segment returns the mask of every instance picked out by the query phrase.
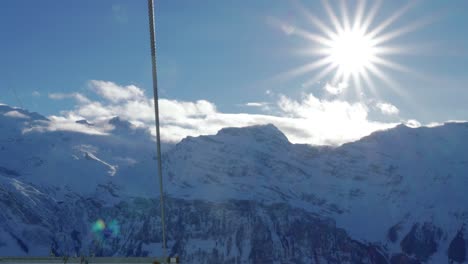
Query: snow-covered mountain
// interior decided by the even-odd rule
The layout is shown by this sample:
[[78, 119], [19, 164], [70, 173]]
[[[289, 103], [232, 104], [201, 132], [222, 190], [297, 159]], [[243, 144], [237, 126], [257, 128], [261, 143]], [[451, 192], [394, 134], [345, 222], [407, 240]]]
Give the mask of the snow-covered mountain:
[[[174, 146], [167, 147], [163, 155], [163, 165], [168, 215], [168, 245], [172, 253], [191, 263], [441, 263], [466, 261], [468, 210], [468, 139], [468, 123], [447, 123], [442, 126], [411, 128], [401, 125], [389, 130], [377, 132], [358, 141], [333, 148], [291, 144], [281, 131], [272, 125], [222, 129], [216, 135], [186, 138]], [[117, 117], [108, 121], [113, 130], [106, 134], [81, 133], [54, 127], [46, 117], [20, 109], [0, 104], [0, 255], [15, 255], [82, 254], [139, 256], [160, 254], [160, 224], [154, 143], [149, 135]], [[93, 231], [93, 224], [100, 219], [107, 223], [118, 223], [118, 232], [105, 235]], [[79, 120], [74, 130], [85, 131], [94, 126], [85, 120]]]

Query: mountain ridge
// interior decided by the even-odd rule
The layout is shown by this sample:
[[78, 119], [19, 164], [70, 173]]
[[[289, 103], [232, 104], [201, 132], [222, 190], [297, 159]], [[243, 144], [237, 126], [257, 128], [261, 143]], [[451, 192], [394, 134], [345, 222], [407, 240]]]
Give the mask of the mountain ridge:
[[[262, 243], [254, 244], [255, 236], [247, 236], [238, 225], [234, 231], [220, 224], [216, 239], [200, 236], [204, 227], [188, 228], [191, 217], [180, 218], [177, 231], [173, 231], [171, 248], [175, 251], [182, 251], [185, 257], [202, 263], [222, 255], [227, 263], [258, 263], [263, 258], [282, 263], [286, 261], [301, 263], [319, 262], [321, 257], [332, 263], [339, 263], [340, 258], [315, 253], [309, 256], [305, 253], [312, 238], [304, 238], [301, 248], [293, 251], [281, 251], [286, 242], [276, 237], [273, 222], [281, 226], [294, 226], [294, 219], [275, 220], [278, 216], [262, 218], [265, 213], [263, 209], [281, 205], [285, 214], [289, 211], [300, 210], [303, 217], [313, 217], [312, 222], [327, 219], [335, 224], [323, 226], [325, 234], [333, 234], [337, 228], [346, 232], [340, 239], [349, 245], [359, 252], [366, 252], [359, 261], [366, 263], [398, 263], [402, 259], [418, 261], [422, 263], [440, 263], [449, 260], [460, 260], [467, 236], [463, 228], [468, 222], [468, 208], [465, 204], [468, 165], [467, 150], [468, 123], [448, 123], [440, 126], [413, 128], [401, 125], [394, 128], [376, 132], [357, 141], [333, 147], [292, 144], [282, 132], [271, 124], [242, 128], [224, 128], [215, 135], [186, 138], [163, 153], [163, 165], [166, 195], [173, 202], [174, 210], [185, 203], [195, 204], [193, 217], [204, 219], [206, 224], [225, 221], [222, 214], [238, 217], [239, 213], [232, 209], [245, 201], [258, 203], [249, 210], [251, 220], [258, 218], [263, 220], [256, 228], [262, 231]], [[132, 218], [119, 217], [119, 208], [127, 208], [120, 213], [130, 216], [135, 213], [132, 208], [141, 202], [149, 209], [152, 199], [158, 199], [154, 142], [148, 133], [129, 137], [121, 134], [95, 135], [64, 131], [31, 131], [23, 134], [24, 128], [32, 125], [23, 118], [2, 115], [13, 110], [0, 107], [0, 130], [7, 140], [0, 141], [0, 193], [2, 206], [13, 209], [0, 213], [0, 221], [5, 228], [0, 233], [0, 252], [11, 249], [20, 254], [43, 252], [50, 239], [38, 240], [40, 244], [28, 243], [28, 236], [37, 237], [37, 232], [47, 232], [55, 230], [47, 221], [53, 218], [53, 213], [36, 212], [30, 203], [44, 201], [44, 208], [64, 208], [70, 216], [59, 214], [79, 227], [80, 239], [69, 241], [53, 237], [56, 252], [93, 248], [93, 235], [87, 227], [90, 223], [68, 219], [80, 210], [88, 212], [89, 221], [95, 221], [102, 210], [112, 212], [106, 218], [119, 218], [124, 226], [126, 239], [132, 240], [132, 247], [140, 248], [139, 253], [134, 251], [129, 255], [154, 254], [159, 252], [143, 248], [157, 244], [158, 236], [140, 240], [131, 238], [141, 236], [128, 229]], [[238, 245], [235, 254], [228, 238], [220, 236], [224, 231], [230, 234], [242, 233], [246, 242]], [[146, 226], [158, 225], [157, 216], [146, 215], [147, 219], [137, 232], [144, 232]], [[53, 223], [73, 232], [73, 226], [54, 218]], [[269, 245], [280, 253], [272, 260], [265, 253], [271, 249], [261, 244]], [[197, 243], [201, 238], [208, 246], [199, 248], [208, 255], [196, 253]], [[114, 254], [118, 249], [106, 246], [102, 248], [102, 255]], [[33, 222], [22, 216], [21, 210], [28, 212]], [[343, 249], [339, 252], [353, 259], [350, 252]], [[289, 243], [303, 231], [296, 230]], [[209, 210], [213, 219], [202, 218]], [[291, 231], [287, 228], [277, 232], [283, 235]], [[18, 227], [8, 219], [18, 219]], [[15, 203], [8, 203], [9, 197], [14, 197]], [[216, 206], [216, 213], [206, 206]], [[15, 124], [14, 129], [3, 124]], [[29, 251], [21, 250], [25, 244]], [[44, 212], [57, 212], [48, 209]]]

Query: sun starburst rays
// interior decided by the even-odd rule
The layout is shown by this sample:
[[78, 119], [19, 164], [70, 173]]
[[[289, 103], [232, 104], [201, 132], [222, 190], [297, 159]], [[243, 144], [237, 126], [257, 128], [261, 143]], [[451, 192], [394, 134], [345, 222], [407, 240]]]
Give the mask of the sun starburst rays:
[[367, 6], [365, 0], [357, 0], [354, 12], [350, 12], [348, 1], [340, 0], [337, 13], [328, 0], [322, 0], [322, 4], [329, 20], [322, 20], [301, 7], [302, 12], [308, 20], [318, 31], [314, 33], [304, 29], [285, 24], [281, 24], [284, 31], [289, 35], [299, 36], [315, 45], [303, 53], [314, 58], [315, 62], [307, 64], [281, 74], [281, 78], [291, 78], [312, 73], [315, 74], [303, 83], [304, 88], [311, 85], [331, 75], [331, 79], [326, 81], [333, 84], [344, 83], [352, 83], [359, 95], [364, 87], [368, 88], [372, 93], [376, 93], [373, 78], [378, 79], [401, 95], [398, 85], [383, 70], [383, 68], [406, 73], [412, 72], [408, 68], [387, 58], [391, 55], [405, 54], [405, 47], [393, 45], [392, 41], [403, 35], [413, 31], [425, 23], [415, 23], [389, 31], [389, 28], [413, 6], [415, 1], [412, 1], [396, 11], [378, 24], [374, 24], [379, 10], [382, 5], [382, 0], [373, 1], [373, 5]]

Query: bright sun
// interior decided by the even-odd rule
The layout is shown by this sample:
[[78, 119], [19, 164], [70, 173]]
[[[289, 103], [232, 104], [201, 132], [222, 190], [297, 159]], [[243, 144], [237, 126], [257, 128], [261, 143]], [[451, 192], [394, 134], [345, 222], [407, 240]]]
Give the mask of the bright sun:
[[354, 14], [349, 14], [346, 0], [338, 1], [340, 9], [340, 18], [336, 14], [328, 1], [323, 0], [323, 5], [329, 20], [329, 24], [318, 18], [303, 8], [301, 9], [308, 21], [315, 26], [318, 32], [313, 32], [282, 22], [276, 22], [287, 35], [293, 35], [301, 37], [310, 42], [311, 47], [301, 54], [310, 55], [314, 57], [310, 63], [291, 70], [280, 75], [279, 78], [289, 78], [314, 72], [313, 77], [302, 84], [304, 88], [324, 80], [332, 85], [342, 84], [346, 86], [352, 82], [359, 95], [363, 87], [362, 80], [372, 92], [376, 93], [372, 76], [377, 77], [397, 92], [401, 92], [393, 80], [389, 78], [382, 68], [405, 72], [410, 72], [407, 68], [388, 59], [388, 55], [403, 54], [406, 50], [391, 43], [395, 38], [413, 31], [422, 24], [418, 22], [409, 24], [404, 27], [385, 32], [394, 22], [410, 9], [412, 2], [397, 10], [388, 18], [373, 26], [373, 22], [380, 7], [381, 1], [375, 1], [371, 8], [366, 8], [365, 1], [356, 1], [356, 10]]
[[375, 57], [375, 48], [372, 43], [371, 39], [359, 30], [348, 30], [341, 33], [332, 38], [328, 51], [331, 60], [334, 65], [338, 67], [338, 71], [344, 76], [356, 75], [361, 73], [369, 67]]

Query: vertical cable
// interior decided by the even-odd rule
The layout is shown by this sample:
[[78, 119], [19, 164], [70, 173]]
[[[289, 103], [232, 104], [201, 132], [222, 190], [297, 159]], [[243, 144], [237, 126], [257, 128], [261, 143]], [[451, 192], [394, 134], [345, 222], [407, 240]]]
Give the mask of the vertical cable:
[[160, 134], [159, 109], [158, 98], [157, 76], [156, 65], [156, 49], [155, 45], [156, 39], [155, 40], [154, 13], [153, 0], [148, 0], [149, 27], [150, 33], [150, 45], [151, 49], [152, 69], [153, 89], [154, 99], [155, 113], [156, 131], [157, 153], [158, 171], [160, 190], [160, 203], [161, 213], [162, 233], [162, 237], [163, 257], [165, 263], [166, 261], [166, 244], [165, 225], [164, 202], [163, 184], [162, 173], [161, 151]]

